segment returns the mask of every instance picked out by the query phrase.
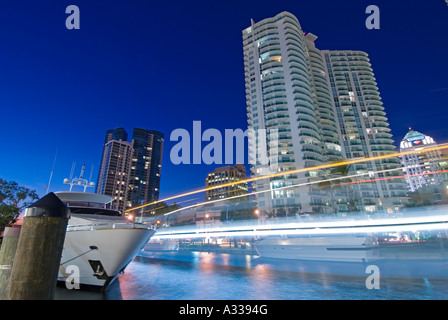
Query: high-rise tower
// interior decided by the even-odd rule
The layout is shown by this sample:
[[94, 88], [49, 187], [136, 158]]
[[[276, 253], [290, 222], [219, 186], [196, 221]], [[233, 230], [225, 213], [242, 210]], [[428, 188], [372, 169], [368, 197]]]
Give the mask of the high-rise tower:
[[134, 152], [132, 143], [126, 141], [127, 137], [126, 131], [122, 128], [117, 128], [112, 130], [107, 130], [102, 155], [96, 188], [96, 193], [104, 194], [114, 197], [114, 204], [117, 209], [123, 213], [127, 207], [127, 197], [129, 185], [129, 178], [132, 156]]
[[[266, 130], [266, 135], [255, 135], [249, 138], [249, 149], [261, 145], [259, 139], [266, 137], [267, 153], [270, 165], [278, 172], [315, 167], [324, 164], [359, 157], [370, 157], [394, 152], [393, 141], [367, 54], [359, 51], [321, 51], [315, 47], [316, 36], [310, 33], [305, 34], [295, 16], [287, 12], [282, 12], [274, 17], [265, 19], [243, 30], [243, 41], [248, 127], [256, 131], [260, 129]], [[351, 192], [331, 192], [320, 187], [317, 181], [329, 176], [331, 172], [326, 169], [311, 170], [255, 181], [253, 186], [256, 191], [267, 191], [256, 195], [258, 206], [272, 212], [282, 208], [294, 213], [298, 209], [307, 212], [331, 212], [339, 209], [344, 211], [353, 210], [354, 205], [348, 203], [356, 198], [357, 209], [372, 211], [397, 206], [403, 203], [405, 188], [403, 181], [395, 180], [391, 182], [379, 181], [352, 188]], [[348, 167], [350, 173], [370, 172], [396, 168], [400, 167], [398, 158], [390, 158], [385, 160]], [[252, 175], [259, 176], [263, 174], [263, 164], [256, 162], [251, 167]], [[271, 149], [270, 143], [274, 129], [278, 145]], [[396, 174], [391, 171], [373, 175], [379, 178]], [[340, 208], [336, 209], [336, 201]]]
[[132, 206], [155, 201], [159, 199], [160, 182], [162, 162], [163, 144], [164, 136], [161, 132], [139, 128], [134, 128], [132, 137], [134, 150], [131, 167], [128, 200]]
[[[393, 154], [396, 150], [386, 114], [373, 71], [367, 53], [360, 51], [330, 51], [326, 50], [322, 52], [325, 59], [326, 74], [330, 84], [332, 97], [338, 120], [341, 144], [345, 158], [350, 159], [364, 157], [376, 157]], [[360, 184], [353, 184], [351, 188], [360, 208], [367, 211], [375, 211], [379, 209], [393, 210], [407, 202], [406, 194], [407, 190], [404, 179], [395, 177], [402, 175], [400, 161], [398, 156], [350, 165], [350, 172], [354, 174], [371, 172], [370, 181]], [[356, 180], [367, 180], [363, 177]]]
[[138, 128], [134, 128], [131, 142], [127, 142], [128, 134], [123, 128], [118, 128], [111, 130], [107, 130], [103, 150], [101, 163], [99, 172], [96, 192], [112, 196], [115, 198], [117, 208], [123, 212], [130, 207], [158, 200], [159, 196], [163, 146], [163, 134], [157, 131]]

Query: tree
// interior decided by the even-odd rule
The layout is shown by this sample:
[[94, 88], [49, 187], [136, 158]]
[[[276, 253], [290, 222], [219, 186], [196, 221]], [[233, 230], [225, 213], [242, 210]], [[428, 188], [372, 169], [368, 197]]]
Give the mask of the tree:
[[226, 207], [221, 212], [220, 221], [235, 220], [243, 220], [254, 219], [258, 217], [254, 214], [255, 208], [255, 204], [249, 201], [247, 197], [241, 197], [243, 198], [231, 199], [226, 200]]
[[13, 224], [16, 220], [22, 210], [29, 205], [39, 198], [35, 190], [30, 189], [22, 186], [19, 186], [17, 182], [11, 181], [7, 181], [0, 178], [0, 233], [3, 232], [4, 228], [9, 226]]
[[344, 186], [346, 197], [347, 208], [351, 211], [358, 211], [357, 204], [358, 200], [354, 199], [351, 193], [351, 189], [348, 185], [353, 181], [347, 177], [350, 171], [351, 165], [343, 164], [330, 169], [325, 171], [325, 180], [319, 183], [318, 186], [322, 188], [328, 188], [329, 195], [331, 206], [332, 213], [336, 213], [336, 205], [335, 192], [340, 189]]
[[174, 203], [171, 205], [166, 204], [165, 202], [162, 202], [157, 204], [158, 206], [159, 207], [155, 209], [155, 215], [160, 215], [164, 214], [180, 209], [181, 207], [179, 204], [175, 203]]

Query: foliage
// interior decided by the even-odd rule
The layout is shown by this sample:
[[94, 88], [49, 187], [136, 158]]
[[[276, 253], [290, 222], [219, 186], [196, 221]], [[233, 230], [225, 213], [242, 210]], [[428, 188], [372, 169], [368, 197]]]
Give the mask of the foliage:
[[[351, 165], [344, 164], [334, 167], [329, 170], [326, 170], [325, 178], [327, 179], [317, 185], [322, 188], [326, 188], [329, 192], [330, 203], [332, 212], [335, 213], [337, 212], [335, 194], [337, 190], [342, 189], [345, 191], [347, 208], [350, 211], [359, 211], [358, 204], [359, 201], [353, 197], [352, 191], [349, 185], [352, 181], [351, 179], [347, 177], [350, 171]], [[336, 180], [329, 180], [334, 179]]]
[[160, 215], [168, 213], [181, 208], [182, 207], [178, 204], [174, 203], [171, 205], [166, 204], [165, 202], [157, 203], [158, 207], [155, 211], [155, 215]]
[[0, 234], [4, 229], [5, 227], [9, 226], [15, 222], [22, 209], [28, 206], [32, 203], [39, 198], [35, 190], [30, 189], [22, 186], [19, 186], [17, 182], [11, 181], [7, 181], [0, 178]]
[[254, 214], [255, 210], [255, 207], [253, 203], [249, 202], [245, 196], [244, 198], [233, 199], [226, 202], [226, 207], [223, 211], [222, 209], [220, 219], [222, 221], [232, 220], [230, 221], [254, 219], [258, 217]]

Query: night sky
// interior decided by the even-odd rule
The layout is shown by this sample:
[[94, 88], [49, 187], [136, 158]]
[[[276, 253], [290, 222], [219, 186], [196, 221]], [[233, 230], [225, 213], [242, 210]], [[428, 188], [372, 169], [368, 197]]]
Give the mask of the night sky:
[[[242, 30], [249, 26], [251, 17], [256, 22], [287, 10], [298, 17], [304, 31], [318, 35], [316, 44], [319, 49], [362, 50], [369, 54], [396, 144], [404, 137], [409, 127], [431, 136], [438, 142], [448, 142], [448, 7], [445, 0], [397, 1], [334, 0], [222, 1], [207, 0], [179, 1], [104, 1], [64, 0], [2, 1], [0, 13], [0, 106], [1, 113], [0, 177], [37, 190], [41, 196], [45, 194], [56, 152], [56, 160], [50, 191], [68, 190], [61, 182], [69, 175], [74, 160], [78, 176], [82, 163], [86, 164], [86, 178], [94, 166], [92, 180], [96, 182], [105, 130], [123, 126], [131, 137], [134, 126], [161, 131], [166, 135], [161, 180], [161, 198], [203, 187], [205, 176], [217, 165], [172, 165], [169, 152], [176, 142], [170, 142], [170, 133], [178, 127], [191, 131], [194, 120], [202, 121], [202, 129], [215, 128], [222, 132], [226, 129], [247, 129], [243, 63]], [[66, 7], [73, 4], [80, 8], [80, 30], [69, 30], [65, 27]], [[380, 8], [380, 30], [369, 30], [365, 27], [366, 7], [373, 4]]]

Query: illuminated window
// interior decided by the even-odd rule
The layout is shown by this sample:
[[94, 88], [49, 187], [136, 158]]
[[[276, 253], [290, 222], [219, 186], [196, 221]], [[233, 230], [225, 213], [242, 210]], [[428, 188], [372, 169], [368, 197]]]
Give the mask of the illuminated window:
[[351, 102], [355, 102], [356, 101], [354, 95], [354, 94], [351, 90], [349, 93], [350, 100]]
[[309, 175], [312, 177], [317, 177], [318, 176], [318, 172], [316, 171], [309, 171]]

